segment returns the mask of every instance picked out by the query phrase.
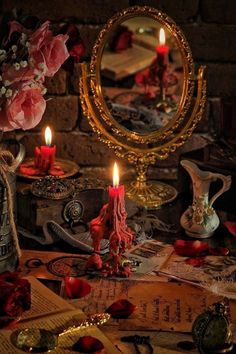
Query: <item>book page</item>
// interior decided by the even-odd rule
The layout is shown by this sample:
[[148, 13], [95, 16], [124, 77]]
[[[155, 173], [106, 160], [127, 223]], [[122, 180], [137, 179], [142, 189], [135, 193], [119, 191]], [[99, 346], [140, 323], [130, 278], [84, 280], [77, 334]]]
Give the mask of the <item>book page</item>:
[[60, 312], [64, 312], [75, 308], [66, 301], [54, 293], [46, 287], [35, 278], [31, 276], [27, 277], [31, 284], [31, 297], [32, 301], [31, 308], [29, 311], [24, 312], [22, 316], [21, 321], [25, 321], [37, 317], [42, 317], [54, 313]]
[[[0, 353], [9, 353], [7, 354], [24, 353], [15, 347], [11, 341], [12, 333], [16, 330], [27, 328], [47, 329], [55, 331], [55, 333], [60, 333], [66, 328], [77, 323], [86, 317], [84, 313], [79, 309], [76, 309], [70, 304], [48, 289], [33, 277], [28, 277], [32, 288], [32, 303], [31, 310], [25, 312], [22, 320], [11, 330], [0, 330]], [[107, 354], [121, 354], [103, 333], [95, 326], [84, 329], [79, 329], [78, 331], [60, 337], [57, 348], [50, 352], [54, 353], [65, 354], [77, 353], [71, 349], [73, 345], [81, 336], [88, 335], [98, 338], [104, 345]]]

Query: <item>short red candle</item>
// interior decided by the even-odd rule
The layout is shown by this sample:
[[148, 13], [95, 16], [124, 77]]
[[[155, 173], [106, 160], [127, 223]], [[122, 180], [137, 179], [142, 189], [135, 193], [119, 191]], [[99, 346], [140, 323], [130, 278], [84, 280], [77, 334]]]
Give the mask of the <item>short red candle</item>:
[[51, 170], [55, 162], [56, 148], [56, 146], [51, 146], [51, 142], [52, 138], [51, 130], [48, 126], [45, 130], [45, 141], [46, 145], [43, 145], [35, 148], [35, 168], [37, 168], [44, 172]]
[[156, 47], [157, 57], [157, 64], [162, 67], [168, 65], [168, 59], [169, 49], [168, 45], [165, 44], [165, 33], [163, 28], [161, 28], [159, 34], [159, 40], [160, 44]]

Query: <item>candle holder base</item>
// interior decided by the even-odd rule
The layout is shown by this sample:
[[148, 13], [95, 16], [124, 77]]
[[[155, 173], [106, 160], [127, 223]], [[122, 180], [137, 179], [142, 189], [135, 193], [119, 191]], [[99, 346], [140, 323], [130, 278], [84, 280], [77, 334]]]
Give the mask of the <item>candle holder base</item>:
[[[16, 172], [17, 176], [20, 177], [32, 180], [36, 180], [42, 178], [46, 176], [53, 175], [53, 173], [45, 172], [39, 170], [39, 169], [35, 168], [34, 162], [34, 158], [28, 158], [24, 160], [24, 162]], [[75, 162], [68, 160], [58, 158], [55, 162], [55, 166], [57, 167], [59, 172], [64, 172], [57, 175], [61, 178], [66, 178], [74, 176], [79, 171], [79, 167]]]
[[141, 205], [148, 209], [158, 209], [163, 205], [172, 201], [176, 198], [178, 194], [177, 190], [173, 187], [167, 184], [161, 182], [155, 181], [150, 181], [149, 183], [144, 182], [135, 181], [125, 185], [126, 195], [128, 198]]

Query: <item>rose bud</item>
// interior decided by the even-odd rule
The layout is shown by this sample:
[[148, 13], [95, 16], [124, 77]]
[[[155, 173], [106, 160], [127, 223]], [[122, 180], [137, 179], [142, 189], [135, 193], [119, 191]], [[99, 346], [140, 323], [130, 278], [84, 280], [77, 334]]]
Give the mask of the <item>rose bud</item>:
[[66, 276], [64, 279], [65, 288], [66, 294], [69, 299], [73, 299], [85, 297], [87, 295], [91, 292], [91, 287], [89, 283], [85, 280], [74, 277]]
[[108, 307], [105, 312], [109, 313], [110, 314], [112, 318], [120, 319], [124, 319], [127, 318], [136, 310], [137, 306], [133, 304], [128, 300], [124, 299], [119, 299], [121, 300], [118, 300]]
[[91, 336], [83, 336], [73, 345], [72, 350], [83, 353], [91, 353], [98, 354], [103, 352], [104, 346], [102, 342], [98, 339]]

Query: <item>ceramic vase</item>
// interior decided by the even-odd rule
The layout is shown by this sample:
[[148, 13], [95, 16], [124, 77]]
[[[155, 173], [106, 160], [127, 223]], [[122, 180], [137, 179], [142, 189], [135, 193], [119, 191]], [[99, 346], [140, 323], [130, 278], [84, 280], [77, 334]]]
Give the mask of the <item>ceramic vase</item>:
[[[190, 161], [186, 160], [182, 160], [181, 164], [183, 167], [189, 174], [191, 178], [193, 187], [193, 200], [192, 205], [188, 207], [181, 217], [180, 222], [181, 226], [185, 229], [186, 234], [191, 237], [198, 238], [207, 238], [213, 235], [214, 231], [218, 228], [220, 222], [218, 216], [213, 207], [213, 204], [218, 197], [223, 193], [229, 189], [231, 185], [231, 176], [225, 176], [221, 174], [204, 171], [200, 170], [196, 164]], [[209, 190], [211, 183], [217, 180], [217, 178], [221, 180], [223, 184], [222, 188], [213, 196], [209, 199]]]

